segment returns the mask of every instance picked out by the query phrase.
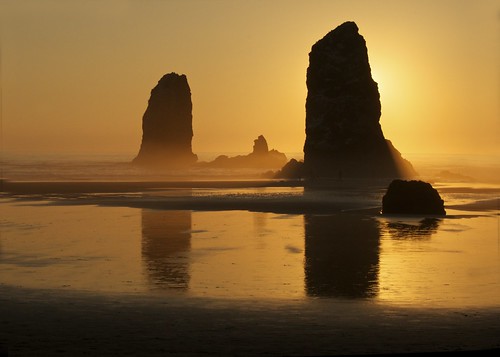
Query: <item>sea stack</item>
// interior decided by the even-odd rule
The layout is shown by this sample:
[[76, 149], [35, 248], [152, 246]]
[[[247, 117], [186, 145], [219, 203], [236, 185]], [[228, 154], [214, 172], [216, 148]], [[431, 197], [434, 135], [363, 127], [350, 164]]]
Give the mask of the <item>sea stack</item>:
[[191, 93], [186, 76], [174, 73], [170, 73], [163, 76], [158, 83], [152, 90], [148, 105], [143, 117], [142, 125], [143, 133], [140, 150], [133, 163], [146, 166], [169, 167], [184, 167], [193, 164], [197, 161], [197, 156], [193, 154], [191, 144], [193, 135], [192, 122], [192, 110]]
[[274, 149], [270, 150], [267, 141], [263, 135], [259, 135], [254, 141], [253, 149], [251, 153], [247, 155], [240, 155], [232, 157], [229, 157], [225, 155], [221, 155], [211, 162], [200, 164], [206, 166], [216, 168], [242, 168], [265, 169], [273, 169], [280, 168], [287, 163], [287, 158], [285, 154]]
[[365, 40], [358, 32], [358, 26], [353, 22], [345, 22], [316, 43], [309, 54], [309, 66], [307, 70], [307, 83], [308, 93], [306, 101], [306, 139], [304, 147], [304, 164], [306, 174], [316, 177], [395, 178], [403, 178], [417, 175], [410, 163], [402, 158], [400, 154], [384, 136], [380, 125], [381, 107], [378, 85], [372, 78]]

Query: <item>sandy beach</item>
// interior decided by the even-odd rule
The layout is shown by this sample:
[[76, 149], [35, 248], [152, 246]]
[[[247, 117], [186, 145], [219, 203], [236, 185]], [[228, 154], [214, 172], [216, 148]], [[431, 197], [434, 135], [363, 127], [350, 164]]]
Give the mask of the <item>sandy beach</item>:
[[[498, 298], [498, 259], [496, 251], [498, 213], [498, 187], [442, 186], [443, 196], [449, 201], [448, 216], [426, 227], [414, 218], [379, 218], [380, 200], [385, 188], [379, 184], [336, 183], [328, 187], [305, 188], [296, 183], [260, 181], [208, 182], [175, 183], [3, 182], [2, 201], [2, 235], [0, 241], [0, 327], [0, 356], [115, 356], [119, 355], [240, 356], [316, 356], [464, 352], [492, 353], [500, 347], [500, 302]], [[348, 235], [353, 249], [323, 241], [331, 232]], [[483, 237], [478, 251], [474, 250], [476, 233]], [[332, 263], [322, 263], [324, 253]]]
[[500, 330], [500, 309], [428, 309], [424, 310], [382, 306], [368, 302], [318, 300], [311, 303], [270, 301], [265, 303], [250, 301], [229, 301], [222, 299], [188, 299], [172, 296], [103, 296], [92, 294], [45, 291], [33, 291], [2, 286], [1, 302], [2, 348], [12, 356], [51, 356], [55, 355], [74, 356], [92, 355], [107, 356], [153, 356], [168, 355], [191, 356], [213, 355], [250, 356], [260, 355], [279, 356], [309, 356], [365, 354], [385, 354], [483, 350], [499, 347], [498, 334]]

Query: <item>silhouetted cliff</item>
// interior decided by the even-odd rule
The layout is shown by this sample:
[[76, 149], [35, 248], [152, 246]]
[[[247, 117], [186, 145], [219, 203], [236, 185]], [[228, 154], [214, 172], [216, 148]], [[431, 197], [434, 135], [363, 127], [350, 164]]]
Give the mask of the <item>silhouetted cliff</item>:
[[140, 150], [133, 162], [141, 165], [175, 167], [193, 164], [197, 160], [197, 156], [192, 153], [191, 143], [193, 135], [192, 124], [192, 106], [190, 89], [185, 75], [179, 75], [174, 72], [163, 76], [153, 89], [142, 121], [143, 136]]
[[305, 171], [314, 176], [373, 177], [406, 177], [416, 175], [410, 163], [402, 158], [400, 153], [384, 137], [379, 121], [381, 114], [380, 98], [377, 83], [372, 79], [365, 40], [358, 32], [358, 26], [353, 22], [347, 22], [339, 26], [313, 45], [309, 58], [310, 62], [307, 71], [307, 83], [308, 93], [306, 103], [306, 139], [304, 147], [304, 159]]

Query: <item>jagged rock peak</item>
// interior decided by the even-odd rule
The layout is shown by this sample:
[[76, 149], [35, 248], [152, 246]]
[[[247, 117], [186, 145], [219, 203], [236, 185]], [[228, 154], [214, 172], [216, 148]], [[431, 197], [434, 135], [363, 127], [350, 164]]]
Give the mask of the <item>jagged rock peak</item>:
[[148, 105], [143, 117], [142, 127], [143, 133], [141, 148], [134, 162], [142, 165], [165, 166], [183, 166], [192, 164], [197, 160], [197, 156], [192, 153], [191, 143], [193, 135], [192, 124], [192, 110], [191, 93], [186, 75], [172, 72], [163, 76], [152, 90]]
[[353, 22], [345, 22], [330, 32], [312, 46], [309, 56], [309, 66], [307, 70], [307, 83], [308, 93], [306, 101], [306, 139], [304, 147], [304, 163], [306, 170], [314, 176], [375, 177], [404, 177], [402, 171], [414, 171], [406, 160], [393, 159], [401, 155], [385, 139], [379, 122], [381, 114], [380, 97], [377, 84], [372, 78], [365, 39], [359, 34], [358, 26]]
[[253, 151], [252, 153], [257, 155], [262, 154], [267, 154], [269, 151], [267, 142], [264, 136], [260, 134], [256, 140], [254, 140]]

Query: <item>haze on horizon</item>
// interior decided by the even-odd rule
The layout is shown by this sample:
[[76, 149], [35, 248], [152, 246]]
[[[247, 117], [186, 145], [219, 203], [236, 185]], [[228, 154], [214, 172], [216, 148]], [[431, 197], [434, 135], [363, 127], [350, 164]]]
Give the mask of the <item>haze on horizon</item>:
[[136, 0], [70, 1], [16, 1], [0, 0], [1, 32], [2, 150], [6, 152], [125, 153], [135, 154], [140, 147], [142, 119], [151, 90], [164, 74], [172, 72], [186, 74], [191, 88], [193, 105], [193, 152], [250, 152], [254, 138], [263, 133], [271, 147], [283, 152], [302, 152], [305, 138], [306, 69], [311, 46], [327, 33], [345, 21], [355, 21], [367, 43], [373, 76], [379, 85], [382, 107], [381, 125], [385, 135], [402, 153], [459, 153], [500, 155], [499, 90], [500, 36], [500, 6], [498, 0], [416, 0], [402, 1], [280, 0], [270, 1], [198, 0], [140, 1]]

